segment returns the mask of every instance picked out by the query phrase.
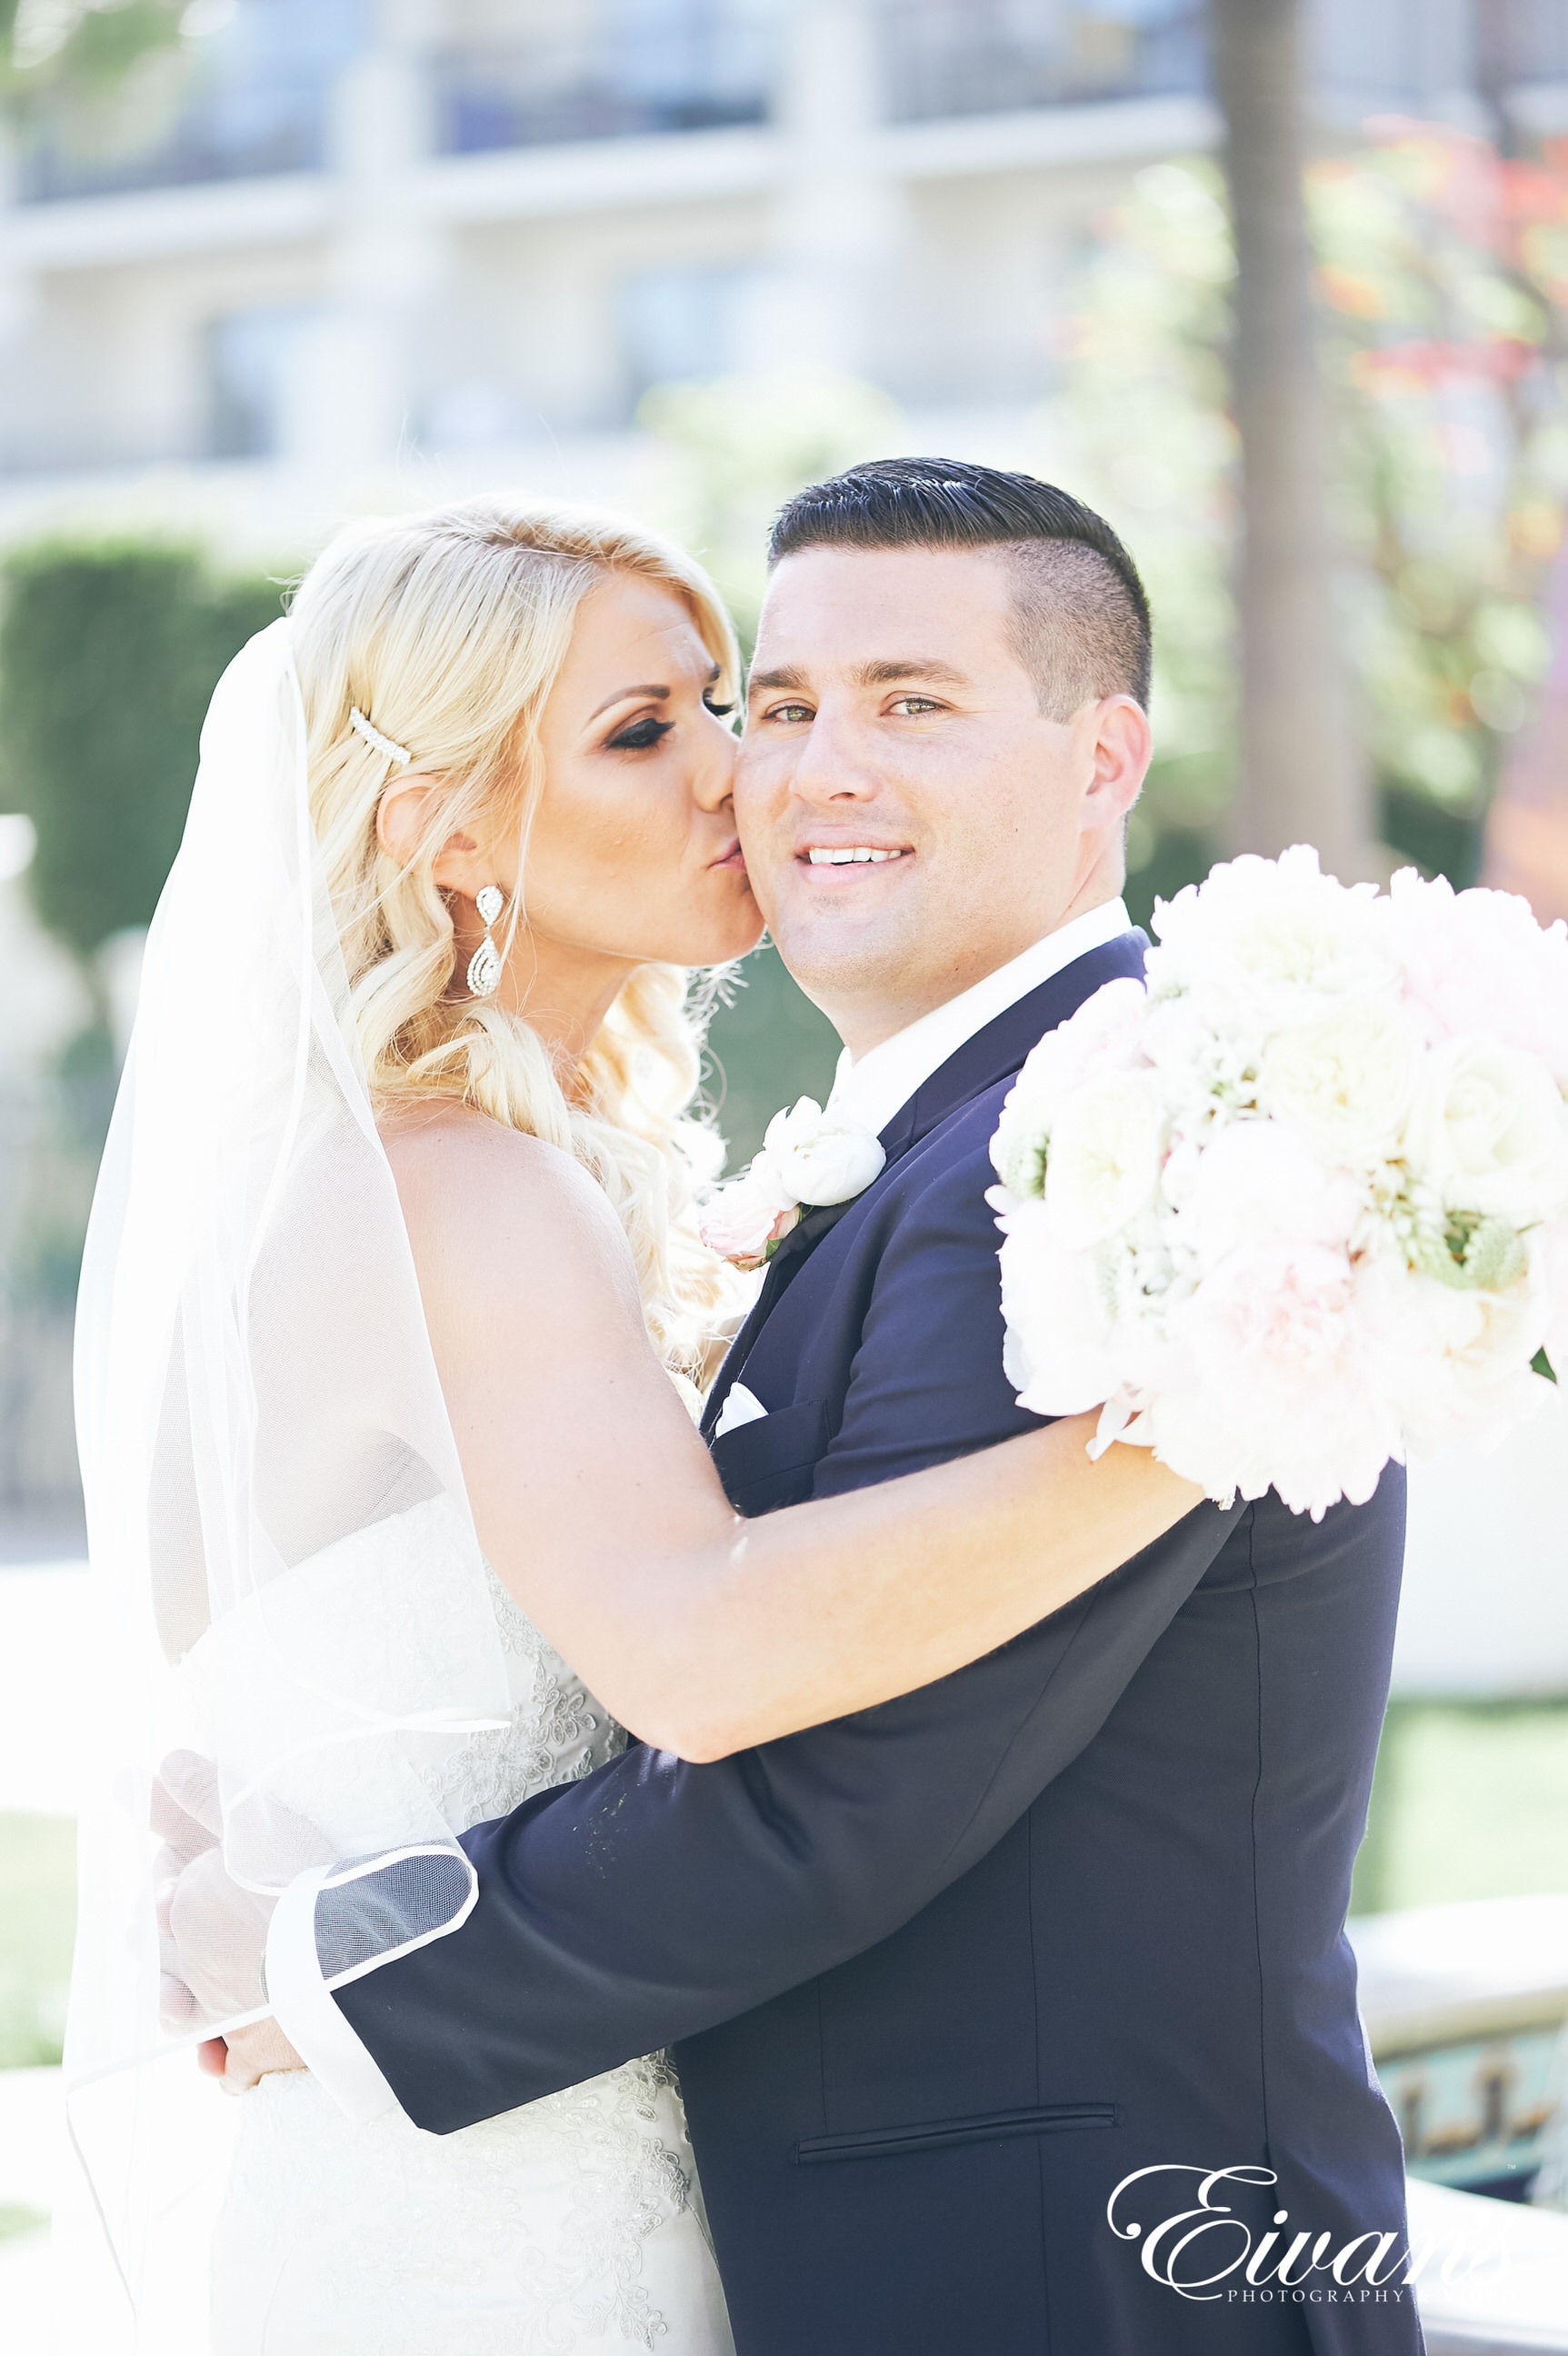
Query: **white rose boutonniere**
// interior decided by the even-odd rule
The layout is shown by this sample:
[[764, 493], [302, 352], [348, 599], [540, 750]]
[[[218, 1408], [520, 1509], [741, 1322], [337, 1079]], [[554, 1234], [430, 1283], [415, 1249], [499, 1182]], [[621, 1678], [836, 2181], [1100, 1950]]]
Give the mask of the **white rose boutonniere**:
[[702, 1208], [699, 1225], [703, 1243], [743, 1270], [762, 1265], [799, 1221], [803, 1208], [832, 1206], [854, 1198], [880, 1173], [886, 1157], [879, 1141], [862, 1125], [823, 1108], [814, 1100], [804, 1097], [792, 1108], [777, 1113], [766, 1130], [763, 1147], [745, 1173], [719, 1189]]

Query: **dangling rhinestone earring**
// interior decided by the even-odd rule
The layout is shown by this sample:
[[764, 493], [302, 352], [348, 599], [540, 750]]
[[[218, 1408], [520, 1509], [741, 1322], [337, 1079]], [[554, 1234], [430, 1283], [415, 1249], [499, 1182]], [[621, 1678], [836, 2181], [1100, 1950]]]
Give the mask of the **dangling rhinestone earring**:
[[503, 964], [501, 954], [492, 936], [492, 927], [499, 916], [505, 905], [503, 893], [494, 884], [483, 886], [477, 894], [475, 904], [478, 915], [485, 926], [484, 937], [469, 961], [467, 973], [467, 985], [471, 995], [481, 999], [493, 994], [501, 978]]

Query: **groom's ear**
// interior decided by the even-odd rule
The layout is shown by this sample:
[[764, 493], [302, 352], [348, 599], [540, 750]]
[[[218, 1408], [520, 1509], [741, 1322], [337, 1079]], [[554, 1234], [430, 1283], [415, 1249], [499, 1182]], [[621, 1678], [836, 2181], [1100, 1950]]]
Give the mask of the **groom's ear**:
[[1092, 766], [1084, 798], [1084, 819], [1087, 827], [1109, 830], [1122, 821], [1137, 799], [1152, 758], [1153, 742], [1148, 717], [1143, 706], [1130, 696], [1119, 694], [1101, 699], [1082, 714], [1093, 734], [1090, 754]]
[[429, 774], [418, 774], [403, 779], [382, 798], [377, 811], [377, 837], [382, 850], [405, 872], [430, 851], [433, 842], [439, 845], [433, 865], [433, 879], [439, 887], [471, 894], [492, 876], [478, 874], [478, 847], [471, 836], [460, 830], [441, 839], [441, 824], [446, 798], [442, 780]]

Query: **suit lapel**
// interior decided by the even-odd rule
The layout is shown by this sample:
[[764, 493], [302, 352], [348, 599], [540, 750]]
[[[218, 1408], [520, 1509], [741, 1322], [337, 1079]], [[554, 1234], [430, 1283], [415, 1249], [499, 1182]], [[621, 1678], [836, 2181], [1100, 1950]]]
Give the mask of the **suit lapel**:
[[1065, 1022], [1107, 981], [1124, 977], [1142, 978], [1148, 944], [1144, 935], [1135, 929], [1087, 953], [1052, 977], [969, 1039], [920, 1087], [883, 1131], [880, 1137], [891, 1164], [961, 1106], [1016, 1074], [1030, 1051], [1047, 1033]]
[[[917, 1090], [879, 1135], [887, 1161], [874, 1186], [880, 1184], [899, 1159], [961, 1107], [1016, 1073], [1037, 1040], [1066, 1020], [1106, 982], [1122, 977], [1141, 978], [1148, 942], [1136, 929], [1084, 954], [971, 1037]], [[865, 1194], [838, 1205], [811, 1208], [774, 1251], [757, 1298], [731, 1345], [704, 1409], [702, 1430], [709, 1440], [731, 1383], [738, 1376], [760, 1331], [792, 1279], [823, 1237]]]

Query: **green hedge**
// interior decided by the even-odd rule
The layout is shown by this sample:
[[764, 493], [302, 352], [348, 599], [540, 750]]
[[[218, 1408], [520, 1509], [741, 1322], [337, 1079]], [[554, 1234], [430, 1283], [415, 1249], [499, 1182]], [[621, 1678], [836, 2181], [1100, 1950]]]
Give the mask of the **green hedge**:
[[0, 2069], [59, 2062], [76, 1914], [76, 1829], [67, 1819], [0, 1812], [0, 1873], [7, 1901], [0, 1916]]
[[1568, 1890], [1568, 1701], [1567, 1697], [1483, 1701], [1397, 1698], [1389, 1705], [1379, 1753], [1367, 1837], [1357, 1863], [1352, 1911], [1359, 1913], [1467, 1900]]
[[761, 1145], [763, 1132], [772, 1114], [807, 1094], [824, 1103], [833, 1080], [840, 1044], [826, 1018], [808, 1001], [788, 973], [770, 941], [743, 961], [728, 1003], [720, 1005], [710, 1030], [704, 1073], [705, 1095], [717, 1107], [719, 1126], [728, 1144], [727, 1169], [733, 1173], [747, 1162]]
[[30, 886], [42, 920], [85, 958], [115, 931], [148, 921], [180, 840], [196, 766], [200, 724], [216, 679], [242, 644], [282, 611], [279, 585], [261, 578], [219, 579], [194, 551], [154, 544], [91, 547], [53, 541], [14, 552], [0, 574], [0, 807], [29, 814], [38, 831]]

